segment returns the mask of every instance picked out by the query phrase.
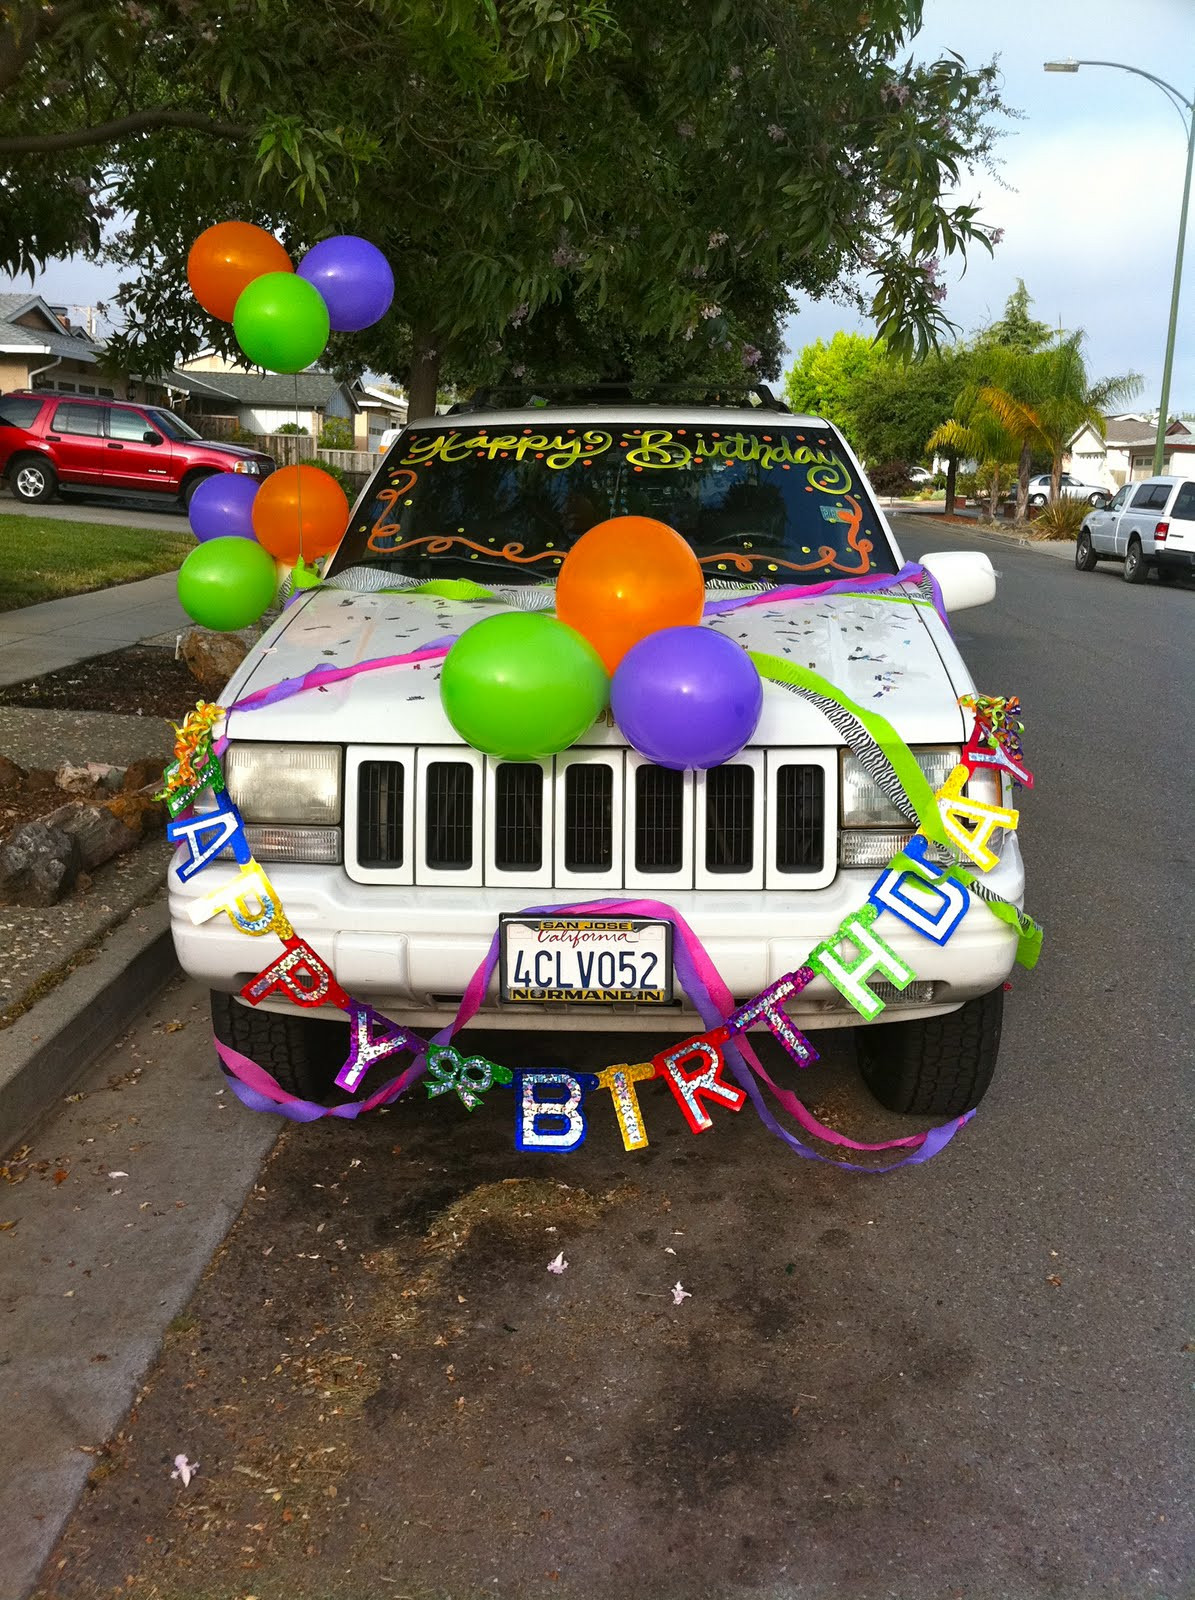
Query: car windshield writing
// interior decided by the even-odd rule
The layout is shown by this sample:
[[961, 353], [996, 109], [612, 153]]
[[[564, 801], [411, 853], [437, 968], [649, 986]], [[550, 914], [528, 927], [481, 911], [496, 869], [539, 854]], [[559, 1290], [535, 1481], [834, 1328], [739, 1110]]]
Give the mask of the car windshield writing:
[[398, 441], [386, 463], [374, 497], [344, 538], [329, 571], [372, 565], [408, 579], [466, 578], [510, 585], [552, 581], [571, 544], [596, 523], [625, 514], [654, 518], [676, 529], [694, 550], [708, 578], [743, 583], [815, 583], [836, 577], [897, 570], [870, 497], [832, 430], [776, 426], [753, 428], [635, 425], [562, 427], [554, 423], [536, 426], [502, 424], [409, 431]]
[[199, 440], [202, 436], [173, 413], [156, 409], [147, 413], [153, 424], [159, 428], [168, 438], [182, 440]]

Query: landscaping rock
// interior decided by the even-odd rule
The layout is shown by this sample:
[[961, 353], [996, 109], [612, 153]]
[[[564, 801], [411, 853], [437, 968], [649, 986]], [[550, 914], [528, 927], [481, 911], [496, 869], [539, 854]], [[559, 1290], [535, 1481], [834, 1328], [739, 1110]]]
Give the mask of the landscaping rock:
[[27, 776], [26, 770], [6, 756], [0, 754], [0, 791], [19, 788]]
[[133, 760], [125, 770], [122, 786], [124, 791], [135, 791], [150, 788], [161, 789], [165, 763], [160, 759], [152, 759]]
[[124, 769], [106, 763], [92, 762], [77, 766], [68, 762], [60, 766], [56, 774], [57, 787], [68, 793], [91, 796], [97, 787], [110, 793], [118, 792], [124, 783]]
[[137, 836], [161, 830], [165, 826], [166, 812], [165, 804], [154, 799], [153, 792], [160, 784], [156, 781], [143, 790], [121, 793], [105, 804], [104, 808]]
[[202, 630], [192, 629], [183, 638], [181, 646], [182, 658], [202, 688], [216, 694], [225, 686], [249, 650], [246, 643], [236, 636], [210, 633]]
[[74, 886], [81, 864], [79, 842], [72, 833], [43, 821], [29, 822], [16, 830], [0, 851], [0, 904], [35, 907], [53, 905]]

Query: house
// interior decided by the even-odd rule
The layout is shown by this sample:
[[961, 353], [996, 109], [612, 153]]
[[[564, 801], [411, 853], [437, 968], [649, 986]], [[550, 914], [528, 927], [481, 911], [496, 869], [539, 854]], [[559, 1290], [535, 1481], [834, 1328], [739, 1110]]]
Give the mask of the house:
[[103, 345], [79, 326], [72, 326], [66, 307], [47, 303], [41, 296], [33, 293], [0, 292], [0, 392], [33, 388], [106, 397], [161, 402], [161, 386], [123, 377], [102, 370]]
[[[1157, 420], [1143, 413], [1123, 413], [1105, 416], [1106, 436], [1103, 440], [1089, 423], [1077, 431], [1068, 442], [1068, 454], [1063, 457], [1063, 467], [1082, 480], [1114, 490], [1127, 481], [1151, 475]], [[1189, 439], [1195, 448], [1195, 437], [1185, 422], [1175, 419], [1170, 422], [1166, 435], [1175, 441], [1174, 447], [1181, 452], [1184, 440]]]
[[[1166, 435], [1162, 467], [1162, 474], [1195, 477], [1195, 433], [1183, 420], [1171, 420]], [[1130, 481], [1140, 481], [1154, 475], [1156, 427], [1148, 439], [1130, 447]]]
[[226, 433], [235, 428], [257, 435], [275, 435], [281, 430], [293, 431], [296, 426], [315, 439], [329, 420], [340, 419], [352, 428], [352, 449], [376, 452], [383, 430], [405, 420], [406, 404], [401, 398], [357, 380], [343, 382], [328, 374], [311, 369], [294, 375], [247, 370], [210, 351], [183, 364], [163, 379], [177, 408], [183, 410], [193, 425], [210, 434]]

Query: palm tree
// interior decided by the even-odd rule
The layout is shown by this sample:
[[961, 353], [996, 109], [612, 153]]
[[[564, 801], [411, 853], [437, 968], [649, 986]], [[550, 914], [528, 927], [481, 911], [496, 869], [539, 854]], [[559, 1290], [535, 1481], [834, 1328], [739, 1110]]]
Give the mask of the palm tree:
[[1027, 506], [1030, 459], [1035, 449], [1049, 454], [1051, 461], [1051, 501], [1058, 499], [1063, 457], [1068, 440], [1085, 424], [1090, 424], [1102, 438], [1105, 434], [1104, 411], [1136, 393], [1143, 382], [1139, 375], [1131, 373], [1090, 383], [1082, 353], [1082, 330], [1060, 337], [1054, 347], [1031, 354], [1008, 349], [993, 349], [990, 354], [991, 379], [979, 389], [980, 399], [1020, 447], [1017, 520], [1023, 522]]
[[[926, 450], [949, 457], [952, 466], [960, 459], [973, 458], [977, 463], [979, 477], [988, 479], [990, 519], [995, 520], [1001, 494], [1011, 473], [1017, 454], [1017, 444], [992, 411], [980, 401], [978, 388], [972, 385], [959, 396], [955, 405], [955, 416], [939, 426], [927, 441]], [[947, 514], [952, 508], [952, 496], [948, 490]]]

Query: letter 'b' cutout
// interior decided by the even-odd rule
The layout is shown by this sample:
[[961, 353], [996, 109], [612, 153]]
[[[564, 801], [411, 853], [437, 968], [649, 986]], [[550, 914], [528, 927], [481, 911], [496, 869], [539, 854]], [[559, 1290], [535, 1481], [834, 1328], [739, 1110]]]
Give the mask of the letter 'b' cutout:
[[587, 1125], [581, 1105], [585, 1093], [597, 1086], [597, 1077], [591, 1074], [575, 1074], [561, 1071], [516, 1071], [514, 1077], [516, 1115], [515, 1138], [516, 1148], [521, 1151], [548, 1150], [564, 1154], [575, 1150], [585, 1140]]

